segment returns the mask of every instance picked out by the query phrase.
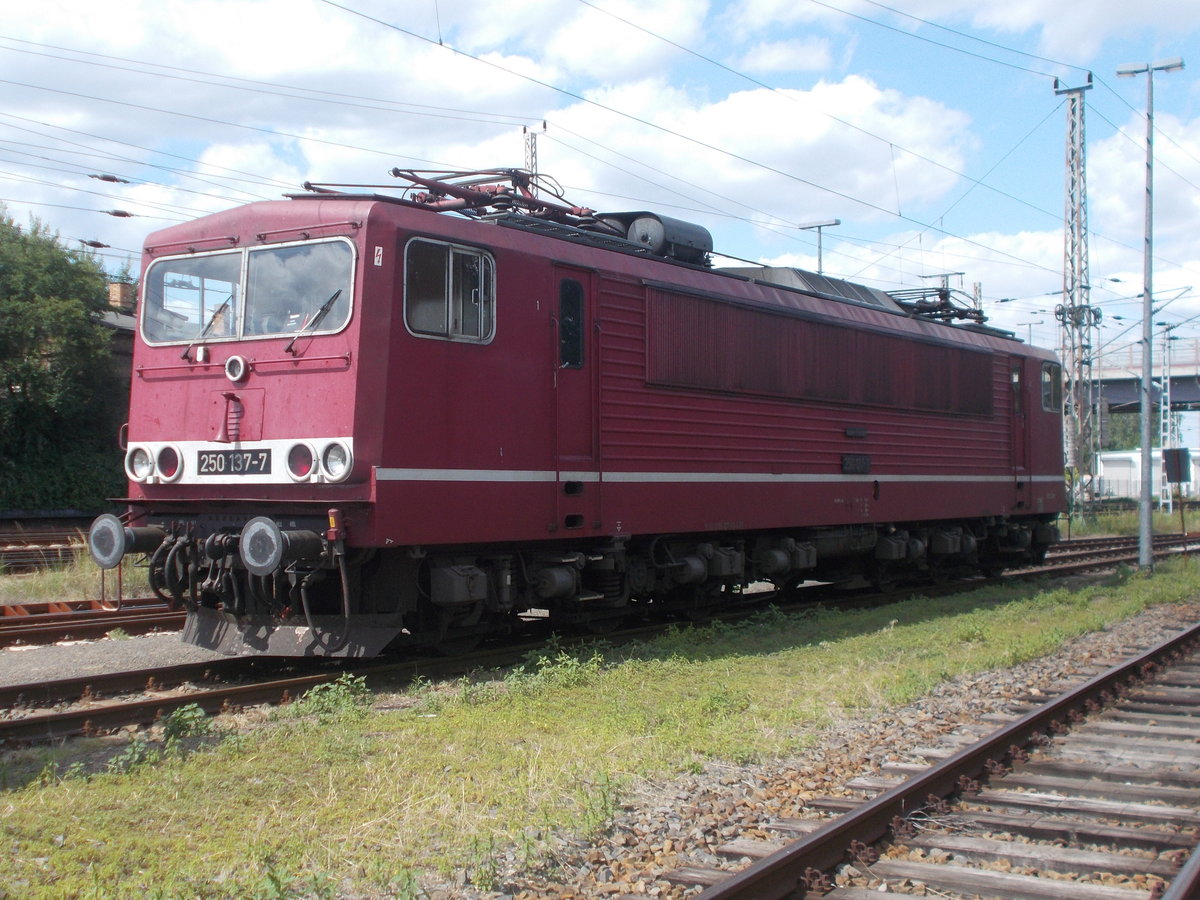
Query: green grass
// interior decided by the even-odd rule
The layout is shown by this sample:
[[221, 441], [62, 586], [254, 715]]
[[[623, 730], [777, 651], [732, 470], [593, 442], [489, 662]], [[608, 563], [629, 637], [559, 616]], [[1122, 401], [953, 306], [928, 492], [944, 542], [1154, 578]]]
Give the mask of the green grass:
[[[1060, 518], [1058, 526], [1063, 537], [1080, 538], [1099, 536], [1130, 536], [1137, 535], [1139, 531], [1139, 517], [1136, 511], [1094, 515], [1077, 514], [1068, 522], [1065, 516]], [[1181, 530], [1178, 509], [1173, 514], [1152, 512], [1152, 527], [1155, 534], [1179, 534]], [[1185, 524], [1189, 532], [1200, 528], [1200, 521], [1193, 512], [1185, 512]]]
[[281, 711], [257, 731], [223, 735], [194, 715], [178, 717], [170, 741], [137, 741], [114, 748], [96, 740], [9, 755], [0, 766], [0, 897], [205, 897], [335, 896], [342, 891], [372, 896], [417, 896], [417, 877], [425, 870], [443, 876], [462, 871], [479, 887], [496, 885], [498, 852], [510, 848], [532, 865], [547, 858], [547, 835], [558, 829], [601, 834], [619, 808], [624, 789], [636, 779], [668, 777], [696, 769], [710, 759], [744, 762], [785, 758], [816, 741], [821, 728], [845, 716], [865, 715], [915, 699], [948, 677], [1011, 664], [1051, 652], [1071, 637], [1125, 618], [1153, 604], [1182, 601], [1200, 594], [1200, 569], [1182, 562], [1163, 565], [1152, 579], [1132, 574], [1077, 591], [1016, 585], [940, 599], [914, 599], [877, 610], [786, 615], [769, 610], [751, 622], [684, 629], [639, 647], [569, 653], [553, 646], [511, 673], [415, 688], [400, 708], [377, 712], [361, 683], [350, 676]]

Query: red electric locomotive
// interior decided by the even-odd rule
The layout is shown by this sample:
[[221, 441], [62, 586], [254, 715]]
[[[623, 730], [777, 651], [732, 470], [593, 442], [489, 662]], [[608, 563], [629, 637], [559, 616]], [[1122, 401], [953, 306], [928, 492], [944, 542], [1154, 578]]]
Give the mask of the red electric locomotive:
[[641, 607], [693, 612], [741, 600], [746, 585], [950, 573], [1040, 560], [1058, 536], [1054, 523], [1065, 502], [1061, 449], [1060, 368], [1052, 355], [985, 326], [947, 296], [915, 301], [799, 270], [712, 269], [705, 229], [645, 212], [603, 215], [536, 196], [527, 172], [499, 170], [466, 176], [404, 172], [408, 187], [394, 195], [313, 187], [284, 201], [256, 203], [156, 232], [146, 242], [127, 440], [128, 515], [99, 517], [89, 533], [90, 552], [101, 567], [115, 567], [126, 553], [146, 554], [153, 589], [189, 610], [185, 640], [233, 653], [369, 656], [406, 643], [457, 646], [514, 626], [530, 612], [557, 622], [596, 628]]

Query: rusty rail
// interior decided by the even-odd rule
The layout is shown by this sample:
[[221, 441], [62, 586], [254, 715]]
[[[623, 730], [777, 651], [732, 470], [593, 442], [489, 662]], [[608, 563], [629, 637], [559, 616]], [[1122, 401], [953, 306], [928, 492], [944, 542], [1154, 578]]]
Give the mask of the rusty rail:
[[[847, 860], [851, 844], [873, 844], [890, 833], [893, 823], [926, 806], [932, 797], [943, 799], [959, 791], [963, 779], [976, 780], [994, 763], [1008, 763], [1015, 751], [1029, 744], [1038, 735], [1053, 730], [1111, 694], [1118, 685], [1134, 678], [1200, 640], [1200, 624], [1075, 688], [913, 778], [867, 802], [810, 835], [800, 839], [703, 892], [700, 900], [780, 900], [806, 891], [806, 886], [818, 882], [822, 873]], [[1186, 868], [1191, 879], [1200, 878], [1200, 862], [1193, 859]], [[1177, 898], [1196, 896], [1182, 892]]]

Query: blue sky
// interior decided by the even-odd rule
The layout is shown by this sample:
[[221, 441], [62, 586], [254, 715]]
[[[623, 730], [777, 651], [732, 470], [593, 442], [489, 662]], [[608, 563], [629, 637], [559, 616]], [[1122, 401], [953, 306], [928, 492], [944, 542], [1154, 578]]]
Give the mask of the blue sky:
[[[1093, 299], [1108, 315], [1134, 314], [1141, 283], [1145, 78], [1117, 79], [1117, 65], [1183, 56], [1189, 68], [1156, 76], [1156, 294], [1181, 296], [1165, 310], [1184, 337], [1200, 338], [1200, 249], [1194, 236], [1200, 203], [1200, 8], [1193, 0], [1064, 4], [1057, 0], [896, 0], [885, 5], [867, 0], [663, 0], [655, 3], [609, 0], [166, 0], [101, 4], [49, 1], [9, 10], [0, 26], [0, 196], [18, 222], [34, 214], [70, 240], [101, 240], [110, 269], [135, 256], [146, 233], [171, 222], [295, 189], [303, 180], [383, 183], [392, 165], [474, 168], [523, 165], [522, 125], [547, 126], [538, 143], [540, 170], [560, 181], [572, 202], [604, 210], [653, 208], [709, 227], [717, 249], [737, 257], [816, 268], [816, 237], [796, 224], [840, 218], [823, 236], [824, 270], [887, 289], [927, 284], [925, 276], [957, 271], [967, 292], [978, 282], [991, 320], [1051, 347], [1057, 343], [1053, 315], [1061, 279], [1065, 112], [1052, 77], [1077, 86], [1093, 71], [1097, 84], [1086, 95]], [[132, 183], [111, 185], [87, 175], [116, 174]], [[1120, 321], [1112, 319], [1105, 339], [1119, 340]], [[113, 208], [138, 213], [125, 220], [103, 214]]]

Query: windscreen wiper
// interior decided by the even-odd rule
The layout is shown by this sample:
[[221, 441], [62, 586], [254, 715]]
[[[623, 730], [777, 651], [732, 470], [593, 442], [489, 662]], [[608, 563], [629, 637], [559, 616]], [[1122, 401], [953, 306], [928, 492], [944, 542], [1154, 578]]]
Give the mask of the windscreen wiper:
[[232, 298], [231, 294], [213, 313], [205, 326], [198, 336], [185, 348], [181, 355], [180, 359], [188, 359], [190, 352], [194, 346], [205, 338], [213, 327], [223, 312], [229, 308]]
[[291, 340], [284, 350], [285, 353], [292, 353], [293, 346], [300, 336], [304, 334], [315, 330], [318, 325], [329, 312], [336, 301], [342, 292], [342, 289], [338, 288], [329, 299], [324, 302], [313, 317]]

